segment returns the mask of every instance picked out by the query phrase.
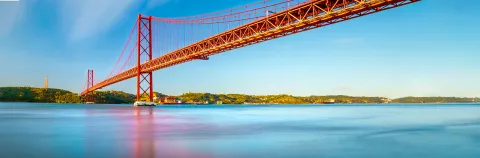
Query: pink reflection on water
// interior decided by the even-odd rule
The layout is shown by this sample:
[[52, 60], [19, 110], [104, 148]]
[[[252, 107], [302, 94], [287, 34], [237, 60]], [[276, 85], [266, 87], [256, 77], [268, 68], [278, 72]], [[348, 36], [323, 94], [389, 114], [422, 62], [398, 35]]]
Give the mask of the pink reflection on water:
[[157, 115], [156, 112], [165, 112], [158, 109], [141, 107], [134, 107], [134, 115], [133, 122], [130, 127], [127, 127], [130, 135], [133, 140], [129, 142], [132, 149], [132, 153], [131, 157], [140, 158], [170, 157], [184, 157], [207, 158], [212, 156], [192, 150], [180, 144], [171, 139], [164, 138], [164, 133], [172, 133], [184, 130], [188, 130], [191, 129], [187, 126], [183, 126], [180, 124], [169, 123], [168, 121], [174, 120], [179, 118], [172, 116]]

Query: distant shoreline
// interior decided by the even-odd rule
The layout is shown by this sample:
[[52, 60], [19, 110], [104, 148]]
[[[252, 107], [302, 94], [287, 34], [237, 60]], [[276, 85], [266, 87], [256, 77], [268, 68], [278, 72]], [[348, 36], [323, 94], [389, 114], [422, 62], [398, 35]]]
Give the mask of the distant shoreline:
[[[295, 105], [324, 104], [376, 104], [395, 103], [406, 104], [410, 103], [415, 104], [448, 104], [471, 103], [480, 103], [480, 98], [454, 97], [406, 97], [391, 99], [384, 97], [350, 96], [343, 95], [311, 96], [295, 96], [286, 94], [272, 95], [258, 95], [236, 94], [222, 94], [200, 93], [193, 93], [189, 92], [176, 96], [170, 96], [155, 92], [154, 95], [156, 99], [155, 102], [175, 103], [179, 102], [184, 103], [211, 104], [230, 104], [234, 105], [259, 104], [286, 104]], [[79, 104], [83, 102], [85, 98], [75, 93], [66, 90], [49, 88], [19, 87], [0, 87], [0, 102], [36, 103], [74, 103]], [[100, 104], [133, 104], [136, 99], [136, 95], [118, 91], [94, 91], [94, 102]]]
[[[479, 104], [480, 106], [480, 102], [449, 102], [445, 103], [345, 103], [325, 104], [164, 104], [160, 104], [156, 106], [184, 106], [188, 105], [195, 106], [209, 106], [213, 105], [217, 106], [228, 105], [238, 105], [247, 106], [268, 105], [280, 105], [278, 106], [285, 105], [310, 105], [325, 106], [346, 105], [387, 105], [404, 104], [408, 105], [409, 104], [420, 104], [425, 105], [430, 104], [434, 105], [449, 104]], [[2, 103], [21, 103], [42, 104], [72, 104], [83, 105], [86, 103], [63, 103], [43, 102], [16, 102], [0, 101], [0, 105]], [[109, 103], [100, 103], [96, 105], [120, 105], [125, 104], [123, 105], [134, 104], [132, 103], [119, 103], [117, 104], [113, 103], [107, 104]]]

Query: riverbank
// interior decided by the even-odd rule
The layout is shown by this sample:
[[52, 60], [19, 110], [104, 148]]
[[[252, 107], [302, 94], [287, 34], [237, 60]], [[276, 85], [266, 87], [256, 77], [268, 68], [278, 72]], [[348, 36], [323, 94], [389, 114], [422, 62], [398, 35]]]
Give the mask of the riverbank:
[[[374, 97], [362, 96], [331, 95], [323, 96], [295, 96], [286, 94], [274, 95], [258, 95], [236, 94], [222, 94], [200, 93], [192, 93], [188, 92], [177, 96], [173, 96], [174, 100], [186, 103], [222, 104], [322, 104], [326, 103], [345, 104], [354, 104], [358, 103], [365, 104], [396, 103], [466, 103], [479, 102], [480, 98], [454, 97], [405, 97], [393, 99], [375, 96]], [[0, 87], [0, 102], [23, 102], [46, 103], [81, 103], [84, 98], [76, 93], [61, 89], [25, 87]], [[102, 104], [134, 104], [136, 97], [135, 95], [119, 91], [95, 91], [94, 93], [95, 103]], [[160, 98], [168, 96], [161, 93], [155, 92], [154, 97], [159, 98], [155, 101], [159, 102]]]

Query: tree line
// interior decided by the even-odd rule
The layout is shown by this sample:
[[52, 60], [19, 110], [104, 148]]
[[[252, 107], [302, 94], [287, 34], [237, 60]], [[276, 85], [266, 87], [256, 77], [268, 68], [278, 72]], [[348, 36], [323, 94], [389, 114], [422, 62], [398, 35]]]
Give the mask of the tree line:
[[[480, 98], [439, 97], [404, 97], [391, 100], [384, 97], [370, 97], [362, 96], [358, 97], [341, 95], [323, 96], [294, 96], [286, 94], [274, 95], [257, 95], [235, 94], [222, 94], [200, 93], [186, 93], [178, 96], [174, 96], [176, 100], [179, 100], [188, 103], [215, 103], [220, 102], [224, 104], [243, 104], [247, 103], [258, 104], [308, 104], [323, 103], [333, 101], [336, 103], [384, 103], [388, 102], [397, 103], [464, 103], [479, 102]], [[66, 90], [50, 88], [16, 87], [0, 87], [0, 102], [30, 102], [53, 103], [82, 103], [84, 97], [72, 92]], [[95, 91], [94, 94], [95, 103], [102, 104], [129, 104], [134, 103], [136, 99], [136, 95], [118, 91]], [[154, 97], [166, 97], [168, 96], [161, 93], [155, 92]], [[142, 96], [143, 100], [148, 97]]]
[[[79, 94], [64, 90], [60, 89], [48, 88], [19, 87], [18, 87], [0, 87], [0, 102], [28, 102], [51, 103], [80, 103], [84, 100], [84, 96], [79, 96]], [[94, 94], [95, 102], [101, 104], [120, 104], [133, 103], [136, 99], [135, 95], [117, 91], [95, 91]]]
[[406, 97], [394, 99], [393, 98], [392, 102], [397, 103], [473, 103], [480, 102], [480, 98], [476, 97], [478, 98], [456, 97], [415, 97], [409, 96], [411, 97]]
[[301, 96], [294, 96], [286, 94], [274, 95], [256, 95], [234, 94], [221, 94], [199, 93], [187, 93], [176, 97], [177, 99], [188, 103], [191, 102], [205, 102], [214, 103], [220, 101], [224, 104], [242, 104], [246, 103], [259, 104], [308, 104], [323, 103], [333, 101], [336, 103], [381, 103], [386, 102], [389, 98], [381, 97], [356, 97], [339, 95], [331, 96], [309, 96], [305, 97]]

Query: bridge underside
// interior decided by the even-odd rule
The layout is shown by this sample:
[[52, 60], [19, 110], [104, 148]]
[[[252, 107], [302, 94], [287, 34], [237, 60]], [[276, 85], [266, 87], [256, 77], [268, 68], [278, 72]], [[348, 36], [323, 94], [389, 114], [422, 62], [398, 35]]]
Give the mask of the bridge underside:
[[122, 72], [99, 83], [81, 93], [82, 95], [95, 90], [135, 77], [140, 73], [148, 73], [176, 65], [194, 60], [208, 60], [209, 56], [235, 49], [277, 38], [286, 36], [305, 31], [333, 24], [363, 16], [420, 1], [421, 0], [311, 0], [289, 9], [268, 15], [260, 19], [200, 41], [143, 63], [139, 67], [135, 67]]

